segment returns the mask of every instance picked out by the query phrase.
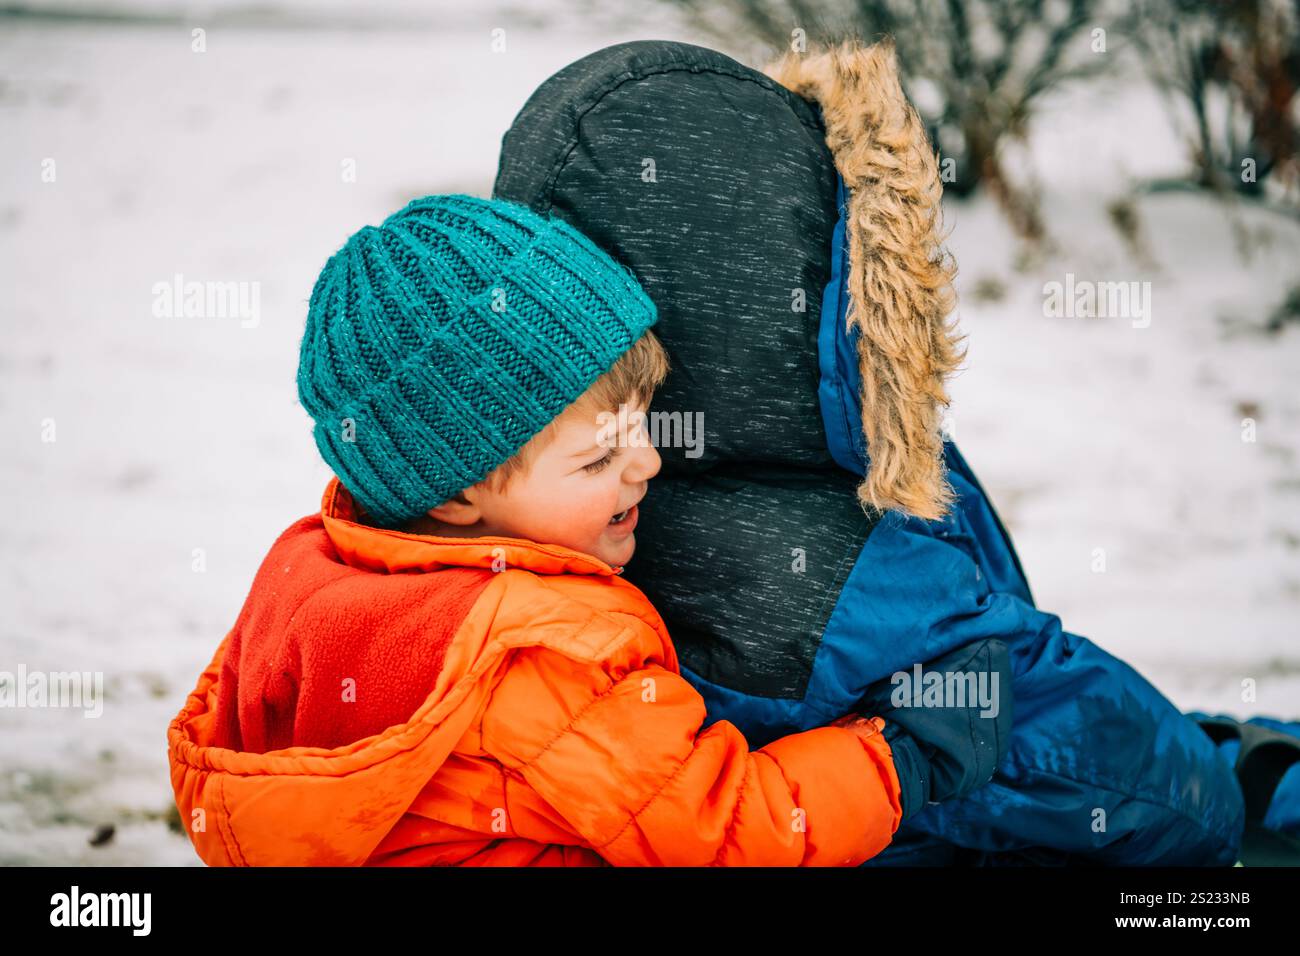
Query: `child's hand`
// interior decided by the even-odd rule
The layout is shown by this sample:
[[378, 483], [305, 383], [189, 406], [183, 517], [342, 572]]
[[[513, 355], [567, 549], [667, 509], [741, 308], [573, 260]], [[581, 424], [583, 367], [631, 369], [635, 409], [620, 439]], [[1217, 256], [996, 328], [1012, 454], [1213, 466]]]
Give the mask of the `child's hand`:
[[883, 720], [857, 713], [849, 713], [831, 722], [829, 726], [858, 729], [868, 733], [874, 728], [874, 732], [880, 732], [884, 724]]
[[[957, 649], [922, 666], [922, 685], [913, 688], [915, 670], [892, 676], [871, 686], [857, 708], [861, 714], [880, 715], [885, 721], [884, 733], [895, 753], [895, 763], [905, 790], [923, 799], [905, 801], [905, 817], [925, 802], [937, 802], [965, 795], [988, 782], [1006, 753], [1012, 725], [1012, 682], [1008, 649], [1002, 641], [987, 639]], [[942, 678], [942, 684], [930, 683]], [[912, 779], [904, 782], [905, 773]]]

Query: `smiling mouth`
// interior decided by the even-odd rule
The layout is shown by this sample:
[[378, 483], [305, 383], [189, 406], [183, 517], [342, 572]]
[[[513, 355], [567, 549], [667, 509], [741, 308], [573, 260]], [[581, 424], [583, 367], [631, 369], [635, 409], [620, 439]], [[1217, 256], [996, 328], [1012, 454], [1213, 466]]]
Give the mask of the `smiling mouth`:
[[638, 506], [635, 502], [633, 505], [621, 512], [613, 516], [607, 524], [612, 527], [618, 526], [620, 527], [629, 525], [636, 521], [638, 514]]

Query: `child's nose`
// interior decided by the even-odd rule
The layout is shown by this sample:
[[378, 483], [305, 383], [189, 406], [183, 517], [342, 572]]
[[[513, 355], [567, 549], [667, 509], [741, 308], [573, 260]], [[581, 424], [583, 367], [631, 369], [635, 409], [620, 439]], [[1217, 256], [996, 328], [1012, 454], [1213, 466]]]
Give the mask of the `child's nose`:
[[625, 479], [634, 482], [646, 481], [653, 477], [659, 472], [661, 465], [661, 457], [656, 448], [650, 443], [643, 446], [633, 448], [634, 454], [633, 458], [625, 472]]

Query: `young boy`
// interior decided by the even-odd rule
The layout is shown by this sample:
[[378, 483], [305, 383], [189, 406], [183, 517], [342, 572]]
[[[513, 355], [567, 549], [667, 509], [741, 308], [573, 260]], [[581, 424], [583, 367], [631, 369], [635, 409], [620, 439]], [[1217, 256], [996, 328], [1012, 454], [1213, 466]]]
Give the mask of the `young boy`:
[[[650, 331], [657, 311], [630, 274], [570, 226], [510, 203], [433, 195], [356, 234], [326, 265], [312, 293], [297, 383], [321, 453], [334, 471], [320, 513], [295, 522], [270, 549], [237, 621], [168, 733], [176, 802], [201, 858], [213, 865], [430, 864], [858, 864], [887, 845], [901, 818], [929, 799], [933, 752], [879, 717], [857, 717], [781, 739], [754, 753], [731, 723], [705, 724], [703, 699], [678, 673], [675, 651], [659, 616], [638, 589], [618, 576], [634, 551], [638, 504], [659, 467], [659, 453], [615, 411], [624, 404], [644, 410], [667, 371], [667, 354]], [[957, 712], [961, 725], [989, 724], [965, 743], [989, 769], [964, 789], [984, 783], [1001, 753], [1006, 728]]]

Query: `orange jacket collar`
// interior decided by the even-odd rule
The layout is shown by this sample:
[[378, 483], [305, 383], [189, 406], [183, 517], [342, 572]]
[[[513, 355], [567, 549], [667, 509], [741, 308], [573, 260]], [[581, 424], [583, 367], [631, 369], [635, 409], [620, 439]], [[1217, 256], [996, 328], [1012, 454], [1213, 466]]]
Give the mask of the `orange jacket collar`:
[[613, 567], [596, 557], [559, 545], [538, 543], [524, 539], [500, 536], [466, 538], [420, 535], [368, 526], [358, 522], [355, 501], [335, 476], [329, 483], [323, 495], [321, 513], [325, 529], [340, 557], [354, 567], [393, 573], [415, 570], [427, 571], [446, 566], [464, 566], [490, 568], [521, 568], [546, 575], [559, 573], [610, 575], [621, 574], [623, 567]]

